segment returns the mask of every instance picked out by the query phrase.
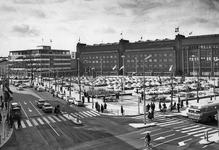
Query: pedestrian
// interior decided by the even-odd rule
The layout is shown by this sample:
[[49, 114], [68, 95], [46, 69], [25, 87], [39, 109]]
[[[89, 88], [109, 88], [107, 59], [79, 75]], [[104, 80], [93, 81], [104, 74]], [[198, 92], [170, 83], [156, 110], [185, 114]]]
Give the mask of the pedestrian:
[[4, 103], [3, 100], [1, 105], [2, 111], [4, 108]]
[[82, 97], [82, 101], [84, 104], [85, 99], [83, 95]]
[[180, 103], [178, 101], [177, 105], [177, 109], [179, 113], [180, 111]]
[[174, 102], [173, 108], [176, 109], [176, 102]]
[[141, 93], [141, 98], [143, 101], [144, 96], [143, 91]]
[[3, 99], [3, 96], [2, 95], [0, 97], [2, 103]]
[[7, 102], [5, 102], [5, 110], [7, 110]]
[[168, 107], [170, 107], [170, 111], [174, 110], [173, 109], [173, 104], [171, 100], [170, 106]]
[[165, 112], [167, 107], [164, 101], [163, 105], [163, 109]]
[[101, 104], [101, 111], [103, 114], [104, 109], [103, 104]]
[[181, 108], [183, 108], [184, 104], [183, 105], [183, 100], [181, 100]]
[[154, 101], [151, 105], [151, 108], [154, 113], [155, 107]]
[[12, 116], [11, 114], [9, 118], [10, 122], [10, 127], [13, 128], [14, 121]]
[[121, 114], [124, 115], [124, 110], [122, 104], [121, 107]]
[[0, 123], [1, 125], [2, 117], [1, 112], [0, 114]]
[[186, 100], [186, 104], [187, 108], [189, 103], [188, 102], [188, 97]]
[[21, 125], [21, 121], [19, 117], [17, 121], [18, 127], [19, 129]]
[[148, 103], [146, 112], [147, 110], [147, 113], [150, 109], [150, 104]]
[[90, 95], [87, 94], [87, 98], [89, 104], [90, 102]]
[[107, 109], [107, 105], [108, 104], [104, 103], [104, 109]]
[[161, 104], [161, 101], [159, 101], [159, 108], [160, 112], [162, 108]]

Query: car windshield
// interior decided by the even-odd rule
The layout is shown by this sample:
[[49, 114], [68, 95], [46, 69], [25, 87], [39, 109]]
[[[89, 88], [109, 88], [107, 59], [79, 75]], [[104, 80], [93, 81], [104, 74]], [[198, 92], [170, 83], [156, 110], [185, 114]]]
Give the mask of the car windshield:
[[41, 103], [45, 103], [45, 101], [38, 101]]
[[49, 104], [45, 104], [44, 107], [51, 107], [51, 105]]

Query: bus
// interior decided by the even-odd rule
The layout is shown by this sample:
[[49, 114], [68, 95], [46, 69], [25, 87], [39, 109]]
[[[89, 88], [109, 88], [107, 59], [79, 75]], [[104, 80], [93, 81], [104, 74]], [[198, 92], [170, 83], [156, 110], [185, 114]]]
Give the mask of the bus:
[[216, 113], [217, 115], [217, 110], [219, 110], [219, 101], [211, 101], [209, 102], [204, 103], [200, 103], [192, 104], [189, 108], [187, 114], [188, 118], [189, 118], [198, 122], [210, 122], [214, 120], [215, 118]]

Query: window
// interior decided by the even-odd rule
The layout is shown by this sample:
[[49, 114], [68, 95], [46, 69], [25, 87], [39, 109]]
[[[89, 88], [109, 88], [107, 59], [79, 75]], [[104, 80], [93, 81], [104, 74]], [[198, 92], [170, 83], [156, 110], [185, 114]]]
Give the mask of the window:
[[167, 53], [163, 53], [163, 56], [167, 56]]
[[158, 54], [154, 54], [155, 58], [157, 55]]
[[167, 59], [163, 59], [164, 62], [167, 62]]
[[157, 62], [157, 59], [154, 59], [154, 62]]
[[130, 63], [130, 60], [127, 60], [127, 63]]
[[168, 59], [170, 63], [171, 61], [172, 63], [172, 59]]
[[111, 58], [113, 58], [112, 54], [110, 57]]

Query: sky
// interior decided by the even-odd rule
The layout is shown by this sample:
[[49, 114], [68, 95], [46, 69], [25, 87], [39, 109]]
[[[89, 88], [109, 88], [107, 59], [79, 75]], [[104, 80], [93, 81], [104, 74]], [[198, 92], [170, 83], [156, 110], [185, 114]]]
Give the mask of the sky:
[[191, 31], [193, 36], [211, 34], [219, 34], [219, 0], [0, 0], [0, 56], [5, 57], [9, 56], [9, 51], [18, 50], [35, 49], [39, 45], [50, 45], [54, 49], [61, 49], [65, 50], [76, 51], [76, 46], [79, 41], [88, 45], [119, 42], [121, 38], [134, 42], [139, 41], [142, 37], [142, 41], [168, 38], [173, 39], [176, 37], [175, 28], [179, 27], [179, 33], [188, 36]]

